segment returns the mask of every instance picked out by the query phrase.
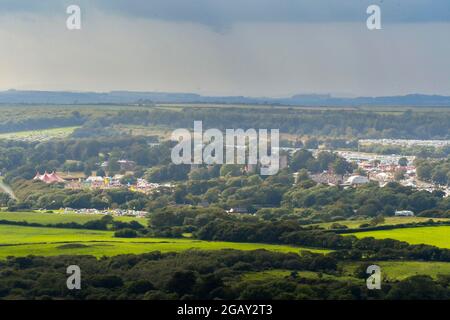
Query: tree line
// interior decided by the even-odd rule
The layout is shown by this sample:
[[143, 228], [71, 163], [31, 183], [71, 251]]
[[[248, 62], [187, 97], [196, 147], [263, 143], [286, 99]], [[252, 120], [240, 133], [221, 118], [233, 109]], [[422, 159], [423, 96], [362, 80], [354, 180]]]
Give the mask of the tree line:
[[[4, 276], [0, 280], [0, 298], [11, 300], [59, 299], [74, 300], [185, 300], [219, 299], [239, 300], [282, 299], [294, 300], [313, 299], [317, 300], [416, 299], [446, 299], [450, 298], [449, 276], [442, 276], [435, 280], [427, 276], [414, 276], [401, 281], [383, 283], [383, 290], [368, 290], [364, 280], [367, 275], [362, 273], [368, 263], [361, 263], [356, 269], [351, 281], [344, 281], [338, 278], [342, 275], [335, 258], [317, 254], [305, 253], [301, 255], [270, 252], [263, 250], [245, 252], [232, 250], [210, 251], [194, 251], [178, 253], [168, 253], [152, 252], [140, 255], [124, 255], [99, 259], [89, 256], [27, 257], [11, 257], [4, 261], [0, 261], [0, 267]], [[70, 265], [78, 265], [82, 271], [81, 276], [82, 290], [68, 290], [66, 284], [67, 277], [66, 268]], [[292, 271], [287, 276], [261, 281], [248, 279], [244, 276], [249, 273], [281, 269]], [[320, 275], [315, 279], [301, 277], [301, 271], [313, 271]], [[325, 274], [332, 276], [327, 278], [319, 276]]]

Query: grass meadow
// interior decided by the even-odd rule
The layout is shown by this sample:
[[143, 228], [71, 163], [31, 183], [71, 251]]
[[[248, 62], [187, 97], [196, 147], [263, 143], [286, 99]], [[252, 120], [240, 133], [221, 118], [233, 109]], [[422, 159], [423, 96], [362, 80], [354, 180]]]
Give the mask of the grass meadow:
[[[50, 213], [33, 211], [34, 212], [0, 212], [0, 220], [14, 221], [19, 222], [25, 221], [29, 223], [50, 224], [67, 223], [71, 223], [73, 222], [81, 224], [91, 221], [101, 219], [104, 215], [92, 214], [61, 213], [63, 212], [55, 211], [54, 213]], [[125, 222], [136, 221], [146, 226], [147, 224], [147, 219], [143, 218], [138, 218], [127, 216], [121, 217], [114, 217], [114, 220]]]
[[[450, 275], [450, 262], [434, 262], [412, 261], [377, 261], [372, 263], [380, 266], [382, 278], [386, 281], [390, 282], [403, 280], [409, 277], [417, 275], [427, 275], [435, 279], [442, 275]], [[355, 277], [355, 271], [359, 263], [350, 262], [352, 263], [341, 263], [342, 274], [337, 275], [331, 274], [321, 273], [310, 271], [297, 271], [297, 277], [312, 280], [332, 280], [349, 281], [361, 283], [365, 280]], [[242, 275], [241, 279], [249, 281], [263, 281], [281, 279], [291, 275], [292, 270], [275, 269], [257, 272], [249, 272]]]
[[44, 256], [67, 255], [92, 255], [98, 257], [125, 254], [139, 254], [152, 251], [171, 252], [178, 252], [191, 249], [208, 250], [233, 249], [240, 250], [251, 250], [264, 249], [279, 252], [292, 252], [297, 253], [303, 250], [320, 253], [328, 253], [330, 250], [315, 249], [284, 245], [248, 243], [219, 242], [204, 241], [186, 238], [175, 239], [157, 238], [115, 238], [112, 231], [104, 231], [50, 228], [0, 225], [0, 259], [4, 259], [9, 256], [24, 256], [31, 255]]
[[359, 238], [372, 237], [376, 239], [384, 239], [388, 238], [407, 242], [411, 244], [425, 244], [437, 246], [437, 247], [450, 249], [450, 226], [438, 226], [434, 227], [425, 227], [405, 228], [401, 228], [389, 230], [384, 230], [350, 233]]
[[56, 138], [65, 138], [71, 135], [78, 127], [62, 127], [60, 128], [55, 128], [39, 130], [22, 131], [18, 132], [4, 133], [0, 134], [0, 139], [12, 140], [31, 141], [43, 141]]
[[[428, 222], [426, 221], [432, 220], [436, 222], [439, 221], [449, 221], [449, 219], [443, 218], [438, 218], [416, 217], [385, 217], [385, 221], [377, 225], [393, 225], [413, 223]], [[370, 219], [364, 219], [360, 220], [349, 220], [337, 221], [338, 224], [347, 226], [348, 228], [353, 229], [359, 228], [361, 224], [365, 224], [370, 223]], [[331, 229], [331, 225], [336, 222], [328, 222], [324, 223], [315, 224], [321, 227], [327, 229]]]

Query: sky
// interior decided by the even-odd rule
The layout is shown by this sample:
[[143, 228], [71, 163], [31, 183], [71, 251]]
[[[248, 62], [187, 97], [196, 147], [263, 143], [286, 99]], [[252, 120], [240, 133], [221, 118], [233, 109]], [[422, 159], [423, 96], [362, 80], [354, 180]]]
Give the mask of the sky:
[[[0, 89], [38, 90], [103, 91], [119, 90], [173, 92], [190, 92], [208, 95], [236, 95], [282, 97], [295, 94], [328, 93], [338, 96], [380, 96], [416, 93], [450, 95], [450, 1], [444, 0], [101, 0], [0, 0]], [[66, 25], [66, 8], [73, 3], [81, 7], [81, 30], [67, 30]], [[366, 26], [367, 7], [373, 4], [380, 5], [382, 29], [369, 31]]]

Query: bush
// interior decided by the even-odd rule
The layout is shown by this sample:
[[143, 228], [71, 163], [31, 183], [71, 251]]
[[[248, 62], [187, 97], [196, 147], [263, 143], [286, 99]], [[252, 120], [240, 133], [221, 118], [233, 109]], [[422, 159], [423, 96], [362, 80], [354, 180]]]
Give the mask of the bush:
[[108, 275], [106, 276], [97, 276], [93, 278], [92, 278], [91, 282], [94, 287], [107, 288], [115, 288], [123, 286], [123, 282], [121, 278], [117, 276], [112, 275]]
[[128, 292], [134, 294], [143, 294], [147, 292], [155, 289], [155, 288], [152, 283], [146, 280], [140, 280], [138, 281], [132, 282], [128, 287]]
[[138, 234], [135, 230], [129, 229], [123, 229], [116, 231], [114, 234], [115, 237], [122, 238], [135, 238], [139, 235]]
[[345, 225], [343, 225], [338, 223], [334, 223], [331, 225], [331, 229], [347, 229], [349, 228]]

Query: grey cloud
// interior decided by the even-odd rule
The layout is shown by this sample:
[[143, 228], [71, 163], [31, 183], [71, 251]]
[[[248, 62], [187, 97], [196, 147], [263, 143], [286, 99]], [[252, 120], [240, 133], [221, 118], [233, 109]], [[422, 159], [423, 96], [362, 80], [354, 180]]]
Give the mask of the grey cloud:
[[[195, 92], [211, 95], [289, 95], [301, 92], [342, 93], [360, 95], [394, 95], [414, 92], [450, 94], [450, 71], [449, 12], [450, 0], [385, 0], [381, 3], [383, 10], [383, 30], [372, 32], [365, 27], [365, 10], [367, 5], [378, 0], [309, 0], [305, 1], [277, 0], [153, 0], [146, 1], [128, 0], [0, 0], [0, 89], [85, 90], [103, 91], [116, 90]], [[75, 3], [80, 4], [83, 10], [83, 29], [79, 32], [69, 32], [65, 26], [65, 6]], [[388, 22], [409, 22], [384, 25]], [[213, 32], [226, 29], [224, 33]]]

